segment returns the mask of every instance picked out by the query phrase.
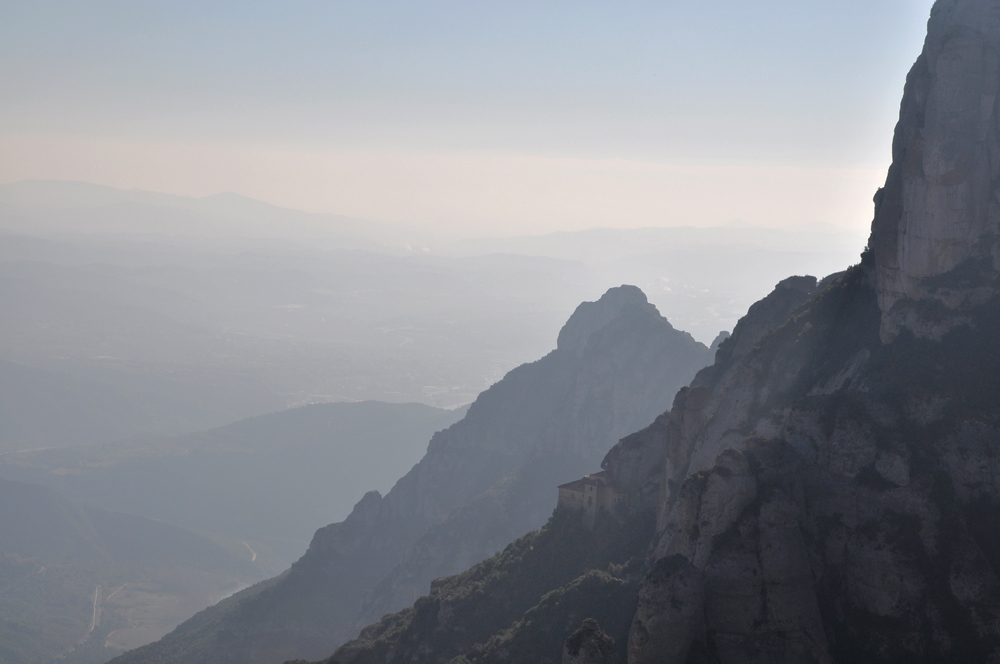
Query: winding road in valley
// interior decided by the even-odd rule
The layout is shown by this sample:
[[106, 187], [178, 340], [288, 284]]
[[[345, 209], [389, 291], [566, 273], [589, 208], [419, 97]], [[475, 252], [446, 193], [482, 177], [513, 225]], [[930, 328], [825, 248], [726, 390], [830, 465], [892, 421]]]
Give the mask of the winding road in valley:
[[99, 583], [95, 588], [91, 624], [84, 638], [90, 635], [96, 627], [100, 626], [102, 595], [102, 587]]

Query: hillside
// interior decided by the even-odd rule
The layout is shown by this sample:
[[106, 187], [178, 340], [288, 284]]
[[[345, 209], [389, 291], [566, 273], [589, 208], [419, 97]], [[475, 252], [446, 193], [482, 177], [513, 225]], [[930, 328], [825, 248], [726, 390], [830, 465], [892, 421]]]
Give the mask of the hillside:
[[254, 390], [236, 390], [227, 397], [210, 394], [216, 386], [196, 385], [184, 379], [157, 378], [112, 370], [72, 372], [45, 370], [0, 360], [0, 451], [15, 451], [48, 447], [91, 445], [139, 435], [166, 434], [199, 429], [259, 411], [282, 408], [283, 402]]
[[0, 644], [0, 661], [4, 664], [34, 664], [65, 656], [70, 664], [99, 664], [123, 650], [154, 640], [191, 614], [219, 600], [223, 596], [262, 578], [268, 571], [240, 541], [213, 538], [158, 521], [94, 508], [76, 503], [47, 488], [0, 479]]
[[196, 634], [182, 628], [157, 643], [126, 655], [118, 662], [280, 662], [293, 657], [319, 657], [356, 632], [369, 613], [405, 605], [428, 590], [433, 577], [456, 572], [495, 553], [522, 534], [543, 524], [555, 505], [555, 485], [596, 469], [609, 444], [666, 409], [673, 392], [707, 362], [711, 350], [669, 325], [636, 287], [613, 288], [596, 302], [582, 304], [560, 332], [557, 349], [538, 361], [517, 368], [480, 396], [461, 421], [432, 437], [426, 456], [384, 496], [374, 491], [364, 496], [346, 520], [318, 530], [307, 552], [279, 583], [243, 601]]
[[9, 454], [0, 457], [0, 476], [50, 486], [68, 497], [110, 510], [127, 511], [195, 529], [256, 540], [277, 553], [285, 566], [301, 555], [315, 529], [349, 513], [358, 496], [373, 488], [387, 489], [421, 457], [432, 434], [460, 420], [465, 409], [450, 411], [417, 404], [360, 403], [316, 404], [248, 419], [209, 431], [166, 439], [140, 439], [100, 445]]

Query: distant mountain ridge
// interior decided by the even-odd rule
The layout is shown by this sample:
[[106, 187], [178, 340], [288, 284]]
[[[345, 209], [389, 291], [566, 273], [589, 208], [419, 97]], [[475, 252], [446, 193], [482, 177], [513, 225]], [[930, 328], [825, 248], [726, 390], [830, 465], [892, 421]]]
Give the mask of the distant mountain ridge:
[[0, 185], [0, 229], [35, 235], [122, 234], [192, 236], [206, 238], [249, 238], [324, 239], [341, 248], [377, 250], [409, 254], [419, 235], [389, 224], [366, 221], [340, 215], [311, 213], [284, 208], [233, 193], [224, 193], [198, 198], [132, 189], [127, 190], [81, 182], [27, 180]]
[[365, 495], [345, 521], [318, 530], [306, 555], [278, 582], [254, 596], [246, 596], [224, 614], [202, 623], [196, 634], [183, 627], [156, 644], [124, 655], [118, 662], [281, 662], [289, 658], [323, 656], [367, 621], [369, 614], [401, 606], [427, 591], [432, 578], [454, 572], [497, 551], [519, 535], [542, 524], [555, 506], [555, 485], [596, 469], [609, 443], [665, 409], [673, 391], [709, 360], [710, 350], [664, 320], [637, 287], [625, 286], [609, 290], [598, 302], [582, 304], [561, 332], [558, 348], [539, 361], [518, 367], [479, 397], [463, 420], [433, 437], [426, 456], [383, 497], [375, 491]]
[[362, 402], [319, 404], [276, 412], [186, 436], [145, 438], [65, 449], [46, 449], [0, 456], [0, 476], [49, 486], [74, 499], [108, 509], [132, 512], [194, 529], [227, 534], [264, 543], [288, 564], [300, 556], [316, 528], [349, 513], [359, 494], [375, 486], [385, 490], [421, 456], [431, 435], [462, 418], [465, 409], [450, 411], [419, 404]]
[[[568, 302], [576, 303], [592, 292], [620, 283], [636, 284], [673, 323], [706, 343], [721, 329], [730, 329], [750, 304], [766, 294], [772, 285], [790, 273], [826, 274], [841, 269], [861, 251], [866, 239], [863, 232], [835, 228], [697, 227], [672, 226], [668, 217], [662, 227], [632, 228], [594, 228], [533, 236], [509, 237], [476, 237], [476, 229], [467, 230], [468, 238], [409, 223], [374, 222], [286, 209], [232, 194], [220, 194], [199, 199], [148, 192], [120, 190], [83, 183], [49, 181], [0, 184], [0, 231], [86, 240], [91, 246], [84, 251], [107, 255], [94, 242], [152, 240], [204, 250], [206, 246], [225, 252], [289, 253], [305, 247], [379, 254], [380, 260], [414, 258], [497, 260], [514, 256], [548, 263], [545, 276], [536, 276], [539, 283], [568, 280], [574, 291]], [[541, 346], [517, 358], [518, 363], [543, 351]], [[570, 311], [561, 307], [559, 317], [550, 322], [555, 327]], [[555, 261], [572, 261], [577, 266], [557, 265]], [[382, 281], [373, 274], [367, 281]]]
[[[81, 375], [35, 368], [0, 360], [0, 452], [42, 448], [98, 444], [157, 431], [199, 428], [220, 416], [198, 399], [200, 394], [181, 381], [158, 380], [121, 373]], [[244, 409], [265, 408], [269, 405], [265, 398], [247, 397], [241, 405]], [[280, 408], [282, 404], [274, 398], [270, 409]]]

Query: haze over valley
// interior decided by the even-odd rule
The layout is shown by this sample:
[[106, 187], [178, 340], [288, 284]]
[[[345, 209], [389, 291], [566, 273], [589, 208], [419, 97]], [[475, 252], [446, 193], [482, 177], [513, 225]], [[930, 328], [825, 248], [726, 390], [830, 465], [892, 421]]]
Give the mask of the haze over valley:
[[[110, 430], [98, 432], [96, 422], [85, 423], [74, 435], [85, 443], [143, 433], [185, 433], [285, 407], [318, 402], [372, 399], [453, 407], [467, 403], [509, 369], [544, 352], [575, 304], [622, 283], [638, 284], [673, 323], [708, 344], [789, 270], [825, 274], [847, 264], [863, 244], [863, 238], [843, 231], [800, 232], [754, 229], [694, 229], [592, 230], [563, 235], [498, 239], [453, 239], [395, 234], [378, 224], [293, 212], [234, 197], [197, 200], [66, 183], [19, 183], [0, 187], [3, 272], [0, 281], [10, 319], [0, 334], [0, 358], [44, 373], [20, 371], [7, 379], [28, 385], [48, 380], [53, 372], [76, 381], [98, 408], [116, 408], [116, 402], [143, 390], [144, 413], [104, 419]], [[23, 421], [5, 434], [7, 439], [30, 438], [45, 446], [45, 425]], [[10, 419], [31, 417], [21, 408]]]
[[[45, 487], [93, 509], [130, 513], [195, 531], [234, 546], [255, 563], [254, 574], [228, 572], [245, 585], [285, 569], [305, 552], [315, 530], [346, 518], [360, 497], [374, 488], [385, 494], [418, 461], [435, 431], [446, 429], [464, 417], [470, 401], [518, 365], [548, 354], [566, 319], [583, 302], [623, 283], [637, 283], [696, 352], [647, 409], [600, 436], [595, 452], [547, 461], [532, 477], [510, 470], [512, 481], [536, 501], [528, 512], [437, 571], [415, 571], [419, 578], [459, 570], [541, 523], [551, 507], [551, 487], [599, 465], [603, 440], [616, 440], [668, 406], [673, 392], [711, 358], [707, 347], [792, 266], [811, 272], [832, 271], [857, 254], [858, 237], [843, 231], [784, 231], [752, 228], [595, 229], [543, 236], [460, 238], [379, 223], [291, 211], [232, 195], [198, 200], [73, 182], [21, 182], [0, 186], [0, 293], [9, 316], [0, 331], [0, 477]], [[150, 615], [126, 640], [86, 641], [98, 660], [160, 636], [211, 600], [204, 594], [174, 594], [159, 585], [132, 599], [136, 604], [121, 616]], [[374, 593], [376, 583], [399, 558], [375, 568], [368, 586], [355, 592]], [[397, 608], [393, 595], [422, 592], [384, 589], [386, 608]], [[338, 643], [322, 638], [312, 651], [316, 658]], [[393, 545], [401, 552], [412, 543], [417, 530]], [[613, 389], [589, 377], [587, 390]], [[446, 495], [444, 513], [462, 503]], [[350, 635], [352, 621], [333, 633]]]
[[[53, 491], [90, 509], [132, 514], [195, 532], [234, 547], [235, 558], [216, 583], [238, 588], [282, 571], [305, 553], [316, 529], [343, 520], [366, 491], [387, 492], [421, 458], [433, 434], [463, 419], [468, 405], [512, 368], [547, 355], [576, 305], [623, 283], [641, 284], [637, 297], [667, 311], [693, 356], [685, 360], [666, 348], [655, 361], [686, 367], [645, 378], [669, 382], [642, 398], [653, 401], [607, 433], [598, 415], [594, 452], [563, 451], [528, 472], [514, 465], [482, 485], [443, 496], [444, 504], [396, 536], [391, 551], [352, 592], [371, 597], [366, 609], [349, 609], [331, 635], [287, 654], [320, 657], [365, 621], [416, 596], [435, 575], [458, 571], [502, 548], [506, 541], [542, 524], [552, 507], [551, 487], [599, 465], [604, 444], [635, 429], [670, 405], [671, 393], [712, 358], [708, 346], [793, 264], [812, 272], [832, 271], [857, 254], [858, 237], [840, 230], [790, 231], [747, 228], [594, 229], [553, 235], [465, 238], [348, 218], [302, 213], [231, 195], [196, 199], [70, 182], [25, 181], [0, 186], [0, 295], [7, 316], [0, 332], [0, 477]], [[70, 650], [83, 661], [104, 661], [118, 652], [156, 639], [218, 597], [197, 586], [147, 585], [151, 574], [133, 567], [112, 577], [122, 590], [105, 609], [107, 634], [76, 645], [69, 632], [40, 632], [9, 661], [24, 662]], [[441, 549], [443, 539], [465, 538], [468, 519], [506, 524], [449, 561], [393, 572], [409, 546]], [[70, 562], [73, 579], [86, 571], [94, 586], [46, 586], [80, 604], [107, 591], [87, 557]], [[506, 439], [532, 450], [560, 430], [573, 431], [567, 393], [548, 406], [562, 413], [548, 432]], [[417, 542], [419, 532], [500, 480], [512, 485], [477, 507], [475, 502]], [[636, 379], [622, 366], [610, 376], [593, 375], [574, 389], [597, 394]], [[16, 560], [48, 561], [10, 543], [3, 551]], [[492, 419], [522, 418], [513, 403], [502, 402]], [[505, 510], [529, 510], [513, 520]]]
[[[731, 228], [598, 229], [553, 235], [462, 239], [430, 233], [415, 235], [374, 222], [309, 215], [233, 196], [199, 200], [74, 183], [26, 182], [1, 186], [0, 290], [8, 317], [0, 332], [3, 371], [0, 375], [0, 477], [47, 487], [87, 506], [153, 518], [243, 546], [275, 574], [303, 555], [316, 529], [347, 517], [358, 498], [374, 488], [385, 494], [421, 457], [432, 434], [462, 419], [469, 402], [513, 367], [546, 355], [575, 306], [623, 283], [638, 284], [678, 328], [702, 352], [682, 377], [711, 361], [707, 346], [792, 266], [812, 272], [832, 271], [856, 255], [858, 239], [849, 233]], [[599, 464], [599, 455], [548, 463], [552, 470], [529, 481], [536, 510], [439, 572], [456, 571], [540, 523], [551, 508], [551, 487]], [[155, 638], [206, 603], [204, 595], [166, 599], [165, 591], [152, 590], [145, 608], [175, 602], [177, 610], [153, 612], [143, 633]], [[645, 412], [600, 440], [614, 440], [664, 409], [683, 378], [677, 376]], [[95, 652], [140, 645], [134, 636]], [[337, 644], [326, 639], [313, 656]]]
[[998, 664], [1000, 656], [1000, 178], [1000, 14], [992, 0], [724, 3], [714, 5], [538, 3], [96, 4], [9, 2], [0, 14], [0, 141], [0, 664]]

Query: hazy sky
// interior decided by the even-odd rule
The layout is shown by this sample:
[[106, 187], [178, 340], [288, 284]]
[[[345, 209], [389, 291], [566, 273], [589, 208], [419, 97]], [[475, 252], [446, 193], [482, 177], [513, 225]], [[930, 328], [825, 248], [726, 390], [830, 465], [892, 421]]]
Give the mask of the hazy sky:
[[392, 1], [258, 2], [59, 2], [6, 0], [0, 4], [0, 183], [30, 178], [68, 179], [200, 196], [229, 190], [289, 207], [442, 226], [471, 233], [504, 234], [599, 226], [710, 225], [740, 222], [776, 226], [835, 224], [860, 230], [870, 223], [872, 194], [883, 179], [905, 74], [920, 50], [931, 0], [719, 0], [704, 2], [523, 1], [481, 2]]

